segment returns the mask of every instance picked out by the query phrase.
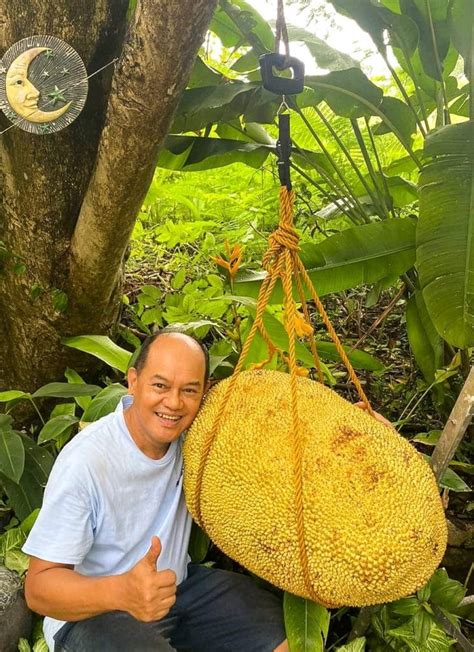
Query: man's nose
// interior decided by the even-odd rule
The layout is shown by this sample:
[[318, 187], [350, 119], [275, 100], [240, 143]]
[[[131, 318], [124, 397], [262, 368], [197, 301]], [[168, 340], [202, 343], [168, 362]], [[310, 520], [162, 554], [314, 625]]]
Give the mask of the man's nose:
[[180, 393], [178, 389], [174, 390], [171, 390], [167, 393], [166, 398], [166, 406], [173, 410], [178, 410], [181, 406], [181, 398]]

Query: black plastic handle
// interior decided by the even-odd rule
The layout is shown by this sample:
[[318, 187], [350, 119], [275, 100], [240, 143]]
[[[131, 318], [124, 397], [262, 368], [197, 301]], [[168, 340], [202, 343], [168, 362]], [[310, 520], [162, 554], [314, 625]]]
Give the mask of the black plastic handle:
[[[304, 88], [304, 63], [295, 57], [291, 57], [287, 58], [285, 54], [272, 53], [268, 53], [261, 56], [259, 60], [263, 84], [264, 88], [278, 95], [294, 95], [302, 92]], [[280, 70], [292, 70], [292, 78], [281, 77], [274, 74], [273, 68]]]

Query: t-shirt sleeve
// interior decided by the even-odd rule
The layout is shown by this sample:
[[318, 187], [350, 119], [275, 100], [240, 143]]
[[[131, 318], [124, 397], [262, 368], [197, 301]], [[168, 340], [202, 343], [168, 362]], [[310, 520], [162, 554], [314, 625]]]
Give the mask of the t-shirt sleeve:
[[58, 456], [51, 473], [45, 491], [43, 504], [37, 519], [22, 549], [26, 554], [51, 562], [77, 565], [81, 563], [92, 545], [95, 517], [93, 485], [85, 461], [64, 452]]

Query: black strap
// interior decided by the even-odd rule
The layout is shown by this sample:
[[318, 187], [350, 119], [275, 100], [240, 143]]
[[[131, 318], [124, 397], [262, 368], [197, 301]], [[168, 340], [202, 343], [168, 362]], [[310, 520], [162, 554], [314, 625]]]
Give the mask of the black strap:
[[285, 186], [289, 191], [292, 187], [290, 176], [290, 160], [292, 145], [290, 135], [290, 115], [287, 113], [279, 113], [279, 135], [276, 147], [278, 156], [278, 169], [280, 182], [281, 186]]

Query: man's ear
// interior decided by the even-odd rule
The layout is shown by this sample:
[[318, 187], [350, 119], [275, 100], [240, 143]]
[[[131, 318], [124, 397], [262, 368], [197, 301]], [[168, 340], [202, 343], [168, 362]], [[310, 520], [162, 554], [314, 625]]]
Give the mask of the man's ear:
[[128, 388], [128, 392], [130, 395], [134, 395], [134, 391], [136, 387], [138, 377], [138, 373], [136, 369], [134, 367], [130, 367], [127, 374]]

